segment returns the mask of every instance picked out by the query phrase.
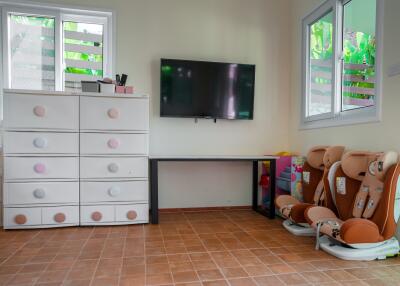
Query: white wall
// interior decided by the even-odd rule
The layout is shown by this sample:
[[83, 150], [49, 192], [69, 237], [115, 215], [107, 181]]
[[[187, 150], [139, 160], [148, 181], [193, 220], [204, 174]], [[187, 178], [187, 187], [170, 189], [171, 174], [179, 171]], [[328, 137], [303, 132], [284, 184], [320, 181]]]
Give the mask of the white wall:
[[[115, 9], [117, 17], [117, 72], [129, 73], [129, 82], [140, 92], [150, 95], [152, 103], [150, 149], [151, 154], [264, 154], [289, 149], [303, 153], [312, 146], [318, 144], [343, 144], [350, 148], [378, 150], [394, 149], [400, 151], [399, 113], [400, 101], [400, 76], [390, 78], [383, 74], [383, 121], [377, 123], [299, 131], [299, 117], [301, 93], [301, 19], [323, 0], [106, 0], [49, 0], [64, 5], [70, 4], [87, 7]], [[159, 59], [163, 57], [225, 61], [257, 64], [254, 121], [218, 121], [217, 125], [210, 121], [200, 121], [197, 125], [191, 119], [171, 119], [159, 117]], [[251, 165], [244, 163], [231, 164], [225, 163], [162, 163], [160, 171], [160, 206], [169, 208], [198, 206], [249, 205], [251, 198]], [[392, 63], [400, 63], [400, 35], [397, 30], [400, 25], [400, 0], [385, 0], [383, 68], [385, 72]]]
[[[129, 83], [134, 85], [137, 91], [151, 95], [151, 119], [150, 154], [238, 154], [238, 155], [271, 153], [288, 148], [288, 125], [290, 72], [289, 67], [290, 62], [289, 31], [290, 0], [119, 0], [51, 0], [64, 5], [70, 3], [81, 6], [110, 8], [115, 9], [117, 17], [117, 72], [129, 74]], [[160, 57], [235, 62], [256, 64], [256, 79], [254, 121], [219, 121], [215, 124], [209, 120], [202, 120], [196, 125], [192, 119], [159, 118], [159, 61]], [[251, 164], [203, 163], [169, 163], [162, 166], [160, 172], [160, 207], [220, 206], [225, 205], [251, 205]]]
[[237, 162], [233, 163], [227, 162], [210, 163], [206, 162], [185, 163], [179, 162], [172, 163], [160, 162], [159, 182], [162, 183], [159, 194], [159, 199], [161, 206], [165, 208], [198, 207], [233, 206], [238, 206], [251, 205], [252, 167], [252, 163], [242, 162]]
[[361, 149], [379, 151], [392, 149], [400, 152], [399, 112], [400, 106], [400, 76], [392, 77], [388, 77], [386, 73], [389, 66], [395, 63], [400, 63], [400, 34], [398, 30], [400, 26], [400, 18], [398, 14], [400, 10], [400, 0], [384, 0], [384, 19], [383, 28], [384, 32], [383, 51], [383, 84], [382, 101], [383, 105], [382, 110], [382, 122], [338, 127], [307, 130], [299, 130], [299, 118], [301, 94], [301, 19], [322, 1], [318, 0], [301, 0], [303, 1], [292, 0], [292, 68], [290, 126], [290, 143], [291, 149], [300, 152], [305, 153], [311, 146], [319, 144], [343, 144], [349, 148], [354, 149]]

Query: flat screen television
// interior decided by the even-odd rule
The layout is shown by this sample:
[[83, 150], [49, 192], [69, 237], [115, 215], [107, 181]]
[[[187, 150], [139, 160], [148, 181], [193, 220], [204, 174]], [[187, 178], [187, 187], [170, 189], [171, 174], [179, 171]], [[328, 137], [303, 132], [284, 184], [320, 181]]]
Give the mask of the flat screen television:
[[197, 61], [170, 59], [161, 59], [161, 71], [160, 117], [167, 117], [211, 118], [216, 119], [253, 119], [254, 94], [255, 78], [255, 65], [228, 63]]

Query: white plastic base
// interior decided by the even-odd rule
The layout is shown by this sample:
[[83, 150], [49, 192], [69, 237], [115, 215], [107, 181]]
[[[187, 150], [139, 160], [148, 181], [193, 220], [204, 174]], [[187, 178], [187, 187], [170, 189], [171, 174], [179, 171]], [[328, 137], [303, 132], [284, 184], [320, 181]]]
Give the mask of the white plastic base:
[[315, 236], [316, 234], [315, 230], [311, 227], [309, 225], [307, 226], [299, 225], [294, 223], [288, 219], [283, 222], [283, 224], [284, 228], [288, 230], [291, 233], [297, 236]]
[[369, 261], [377, 259], [385, 259], [392, 256], [399, 254], [400, 250], [399, 243], [396, 238], [392, 238], [382, 243], [378, 244], [374, 247], [358, 249], [347, 247], [334, 240], [327, 236], [320, 237], [320, 248], [332, 255], [344, 260], [356, 260]]

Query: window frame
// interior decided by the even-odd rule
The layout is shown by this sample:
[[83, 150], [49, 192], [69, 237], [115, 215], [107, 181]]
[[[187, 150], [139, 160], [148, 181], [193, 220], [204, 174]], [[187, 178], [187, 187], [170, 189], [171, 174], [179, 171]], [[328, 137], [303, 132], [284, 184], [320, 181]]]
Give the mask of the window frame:
[[[60, 27], [62, 35], [62, 56], [64, 53], [64, 34], [63, 23], [66, 21], [77, 22], [81, 22], [93, 24], [103, 24], [103, 65], [102, 63], [103, 69], [103, 77], [108, 77], [113, 78], [113, 59], [112, 61], [113, 56], [112, 52], [113, 50], [112, 43], [110, 46], [112, 31], [110, 34], [110, 28], [108, 24], [108, 20], [103, 17], [94, 16], [82, 15], [76, 13], [72, 14], [66, 13], [61, 15], [61, 23]], [[64, 71], [66, 66], [63, 55], [61, 59], [62, 61], [62, 70]], [[65, 78], [65, 71], [62, 74], [62, 83], [64, 88]]]
[[[383, 41], [383, 0], [376, 0], [376, 21], [375, 25], [376, 39], [375, 84], [375, 105], [370, 107], [365, 107], [357, 109], [342, 111], [342, 69], [343, 65], [342, 54], [342, 40], [343, 34], [342, 30], [343, 20], [343, 6], [353, 0], [327, 0], [302, 19], [302, 85], [301, 100], [300, 123], [299, 129], [308, 129], [347, 125], [375, 122], [381, 121], [382, 117], [382, 53], [383, 49], [382, 45]], [[309, 52], [310, 26], [330, 11], [333, 11], [333, 29], [332, 36], [333, 54], [332, 85], [331, 112], [317, 115], [307, 116], [308, 112], [310, 73], [310, 59]]]
[[0, 17], [3, 29], [0, 29], [1, 53], [0, 58], [3, 68], [0, 72], [0, 88], [11, 88], [10, 70], [11, 72], [9, 48], [10, 43], [9, 32], [9, 14], [14, 13], [24, 15], [50, 17], [54, 17], [55, 21], [55, 91], [64, 91], [64, 72], [65, 68], [64, 57], [64, 40], [63, 21], [75, 21], [98, 24], [103, 24], [103, 77], [113, 77], [115, 66], [115, 33], [115, 27], [113, 19], [115, 12], [111, 10], [98, 10], [78, 7], [62, 6], [35, 3], [23, 1], [0, 1]]

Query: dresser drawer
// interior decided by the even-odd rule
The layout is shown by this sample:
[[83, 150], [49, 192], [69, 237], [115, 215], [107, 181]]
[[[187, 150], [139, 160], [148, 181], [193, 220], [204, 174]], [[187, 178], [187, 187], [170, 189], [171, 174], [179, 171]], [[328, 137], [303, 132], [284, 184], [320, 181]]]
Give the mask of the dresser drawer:
[[115, 207], [112, 205], [97, 205], [93, 206], [81, 206], [80, 209], [80, 217], [81, 215], [80, 221], [83, 223], [95, 223], [93, 224], [99, 223], [114, 222], [115, 218]]
[[42, 224], [46, 225], [73, 224], [79, 224], [79, 206], [63, 206], [59, 207], [48, 207], [42, 208]]
[[146, 155], [148, 152], [148, 134], [118, 134], [96, 133], [81, 133], [80, 138], [80, 146], [81, 154], [95, 155], [98, 154], [135, 154]]
[[5, 129], [49, 129], [72, 130], [78, 130], [79, 126], [78, 119], [79, 121], [79, 98], [76, 96], [40, 95], [31, 95], [9, 94], [5, 93], [4, 100], [4, 125]]
[[148, 98], [112, 98], [90, 97], [81, 96], [80, 99], [80, 128], [83, 130], [126, 130], [124, 131], [133, 130], [148, 130], [149, 126], [149, 113]]
[[13, 208], [4, 208], [4, 228], [14, 228], [37, 227], [52, 226], [75, 225], [79, 224], [79, 206], [63, 206], [61, 207], [52, 207]]
[[4, 183], [4, 205], [25, 204], [52, 204], [79, 203], [79, 182], [34, 182], [30, 183]]
[[4, 180], [37, 179], [78, 179], [79, 161], [77, 157], [5, 157], [4, 160], [5, 165], [4, 168]]
[[81, 202], [85, 203], [106, 202], [138, 201], [147, 202], [148, 200], [148, 181], [117, 181], [115, 182], [81, 182], [80, 187], [80, 194]]
[[148, 205], [146, 204], [134, 204], [130, 205], [116, 205], [115, 207], [116, 221], [119, 222], [148, 222], [149, 218], [149, 214]]
[[78, 133], [56, 133], [34, 132], [5, 132], [4, 137], [4, 153], [7, 154], [74, 154], [79, 154], [79, 137]]
[[40, 225], [41, 223], [41, 208], [4, 208], [4, 228], [21, 227], [27, 226]]
[[144, 178], [148, 176], [148, 164], [147, 157], [80, 157], [80, 166], [81, 178], [86, 179], [114, 178]]

